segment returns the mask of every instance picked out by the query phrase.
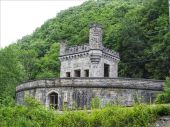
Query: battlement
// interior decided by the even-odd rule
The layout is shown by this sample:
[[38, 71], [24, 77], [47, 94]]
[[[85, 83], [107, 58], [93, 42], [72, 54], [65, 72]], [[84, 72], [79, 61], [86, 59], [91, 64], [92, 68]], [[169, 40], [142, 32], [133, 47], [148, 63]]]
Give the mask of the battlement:
[[112, 56], [118, 58], [116, 59], [120, 59], [119, 54], [119, 53], [111, 50], [107, 48], [103, 47], [103, 51], [102, 49], [103, 53], [108, 54]]
[[[84, 45], [76, 46], [68, 48], [66, 50], [65, 54], [64, 54], [59, 57], [60, 59], [60, 61], [64, 61], [69, 60], [82, 58], [86, 57], [90, 57], [89, 55], [89, 51], [92, 49], [90, 49], [88, 44], [86, 44]], [[119, 61], [120, 57], [119, 58], [119, 53], [113, 51], [104, 47], [100, 50], [102, 53], [102, 57], [108, 59], [112, 61], [113, 60], [115, 61]]]
[[[66, 53], [62, 55], [64, 55], [75, 54], [88, 51], [90, 50], [90, 48], [89, 44], [85, 44], [83, 45], [79, 45], [71, 47], [66, 47], [65, 52]], [[104, 47], [103, 45], [101, 48], [101, 49], [103, 52], [109, 54], [118, 58], [119, 58], [119, 53], [112, 50]]]
[[102, 44], [102, 26], [99, 24], [92, 24], [90, 25], [89, 38], [89, 43], [87, 43], [83, 45], [79, 45], [71, 47], [68, 47], [67, 42], [67, 41], [62, 42], [60, 47], [60, 56], [64, 56], [68, 55], [77, 54], [84, 52], [86, 52], [90, 50], [100, 50], [104, 53], [112, 56], [117, 58], [118, 60], [119, 58], [119, 53], [113, 51], [109, 49], [104, 47]]
[[90, 47], [89, 49], [89, 44], [83, 44], [85, 45], [81, 45], [70, 47], [66, 47], [65, 54], [62, 55], [67, 55], [76, 54], [89, 51]]

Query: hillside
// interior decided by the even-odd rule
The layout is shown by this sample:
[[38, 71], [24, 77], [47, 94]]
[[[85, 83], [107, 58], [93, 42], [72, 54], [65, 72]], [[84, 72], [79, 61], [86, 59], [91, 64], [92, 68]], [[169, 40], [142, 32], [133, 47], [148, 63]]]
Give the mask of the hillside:
[[32, 34], [24, 37], [8, 47], [4, 49], [0, 50], [0, 59], [1, 57], [0, 66], [0, 79], [1, 83], [0, 88], [0, 95], [9, 95], [14, 94], [15, 86], [20, 82], [33, 79], [57, 77], [59, 76], [59, 70], [60, 64], [58, 59], [59, 51], [59, 44], [62, 40], [67, 39], [70, 45], [74, 45], [78, 44], [87, 43], [88, 41], [89, 24], [94, 22], [102, 25], [104, 32], [104, 45], [107, 47], [117, 51], [120, 53], [121, 61], [119, 64], [119, 76], [122, 77], [165, 79], [170, 73], [170, 32], [168, 32], [168, 0], [99, 0], [98, 2], [90, 0], [79, 6], [70, 8], [70, 9], [63, 11], [56, 15], [56, 17], [45, 22], [41, 27], [36, 29]]

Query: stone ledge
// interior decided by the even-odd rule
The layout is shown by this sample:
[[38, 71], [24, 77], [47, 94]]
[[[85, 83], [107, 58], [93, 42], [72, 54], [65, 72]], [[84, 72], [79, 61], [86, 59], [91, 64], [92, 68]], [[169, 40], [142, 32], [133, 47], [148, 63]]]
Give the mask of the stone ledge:
[[33, 80], [28, 80], [21, 83], [23, 84], [24, 83], [36, 81], [43, 80], [50, 80], [48, 81], [59, 79], [64, 79], [68, 80], [73, 79], [71, 80], [78, 79], [112, 79], [127, 80], [132, 80], [145, 81], [149, 81], [160, 82], [164, 82], [164, 80], [159, 80], [151, 79], [137, 78], [133, 78], [119, 77], [114, 78], [106, 77], [64, 77], [60, 78], [48, 78]]
[[41, 88], [51, 88], [64, 87], [83, 88], [110, 88], [129, 89], [136, 89], [145, 90], [162, 91], [163, 89], [163, 83], [164, 81], [159, 80], [141, 79], [122, 78], [102, 78], [98, 77], [96, 78], [63, 78], [49, 79], [37, 80], [26, 82], [16, 87], [16, 92], [17, 92], [30, 89]]

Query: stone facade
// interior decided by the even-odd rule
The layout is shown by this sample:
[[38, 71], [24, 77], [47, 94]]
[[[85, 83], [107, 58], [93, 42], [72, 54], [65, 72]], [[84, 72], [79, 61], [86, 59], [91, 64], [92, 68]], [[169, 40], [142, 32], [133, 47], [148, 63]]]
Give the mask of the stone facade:
[[94, 24], [90, 26], [89, 39], [89, 44], [81, 45], [82, 46], [69, 47], [67, 46], [66, 42], [61, 43], [60, 50], [60, 55], [59, 60], [60, 58], [61, 64], [60, 77], [117, 77], [118, 75], [118, 70], [119, 54], [111, 50], [104, 47], [102, 43], [102, 28], [100, 25]]
[[152, 103], [156, 95], [162, 91], [162, 87], [163, 83], [162, 81], [148, 80], [140, 79], [118, 78], [60, 78], [58, 79], [54, 79], [40, 80], [27, 82], [22, 84], [16, 88], [17, 102], [18, 104], [22, 104], [25, 96], [32, 96], [44, 104], [48, 107], [50, 104], [49, 98], [51, 93], [57, 93], [57, 109], [62, 110], [62, 108], [64, 104], [68, 106], [68, 108], [72, 108], [75, 103], [79, 108], [87, 107], [85, 108], [90, 108], [90, 103], [92, 98], [98, 97], [99, 98], [101, 102], [101, 106], [103, 106], [108, 103], [120, 104], [130, 106], [134, 104], [137, 101], [149, 103]]
[[101, 107], [109, 103], [119, 104], [129, 106], [133, 105], [137, 101], [141, 102], [152, 103], [157, 94], [163, 90], [163, 81], [140, 79], [118, 78], [118, 63], [120, 59], [119, 54], [110, 50], [106, 48], [102, 45], [102, 27], [96, 24], [92, 24], [90, 28], [89, 37], [89, 43], [81, 46], [69, 47], [67, 46], [66, 42], [61, 43], [60, 50], [60, 56], [59, 58], [61, 62], [60, 78], [56, 79], [47, 79], [27, 82], [17, 86], [16, 91], [16, 100], [18, 104], [23, 104], [24, 97], [31, 96], [35, 98], [48, 107], [51, 106], [61, 111], [65, 104], [68, 108], [73, 108], [75, 105], [80, 108], [90, 108], [90, 103], [92, 99], [98, 97], [101, 102]]

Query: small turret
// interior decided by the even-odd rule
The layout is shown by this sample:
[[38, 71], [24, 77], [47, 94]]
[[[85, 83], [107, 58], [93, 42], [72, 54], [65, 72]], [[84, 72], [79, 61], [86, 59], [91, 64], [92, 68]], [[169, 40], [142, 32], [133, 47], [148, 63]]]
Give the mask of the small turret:
[[90, 70], [90, 74], [89, 72], [90, 77], [102, 77], [101, 72], [100, 74], [101, 68], [100, 70], [101, 66], [102, 50], [101, 50], [103, 46], [102, 45], [102, 26], [98, 24], [92, 24], [90, 25], [89, 40], [89, 44], [90, 48], [89, 55], [91, 63]]
[[102, 35], [103, 31], [102, 30], [102, 26], [98, 24], [91, 24], [90, 27], [89, 35], [89, 39], [90, 49], [101, 49], [102, 47]]
[[67, 46], [67, 42], [66, 44], [67, 41], [65, 40], [61, 42], [60, 45], [60, 56], [65, 55], [66, 50]]

